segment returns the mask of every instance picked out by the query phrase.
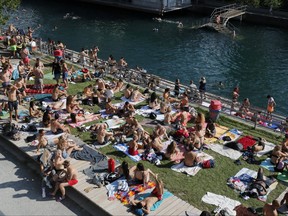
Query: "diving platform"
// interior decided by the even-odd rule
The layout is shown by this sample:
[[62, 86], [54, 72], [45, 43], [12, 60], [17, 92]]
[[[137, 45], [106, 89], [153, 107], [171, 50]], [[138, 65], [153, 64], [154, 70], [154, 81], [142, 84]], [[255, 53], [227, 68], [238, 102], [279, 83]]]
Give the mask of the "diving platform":
[[245, 5], [230, 4], [230, 5], [225, 6], [217, 8], [214, 9], [210, 16], [210, 18], [209, 22], [202, 25], [198, 26], [198, 28], [211, 28], [218, 32], [226, 34], [234, 34], [236, 29], [230, 22], [229, 24], [229, 20], [233, 18], [240, 17], [240, 20], [242, 20], [242, 16], [246, 13], [247, 6]]

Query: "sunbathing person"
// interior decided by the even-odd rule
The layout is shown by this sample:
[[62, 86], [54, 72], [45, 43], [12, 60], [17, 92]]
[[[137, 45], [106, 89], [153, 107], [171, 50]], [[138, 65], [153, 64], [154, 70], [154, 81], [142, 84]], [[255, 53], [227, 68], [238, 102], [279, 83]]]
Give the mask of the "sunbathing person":
[[18, 88], [17, 95], [19, 103], [20, 106], [21, 103], [23, 98], [26, 97], [26, 91], [25, 93], [26, 85], [24, 77], [20, 76], [15, 82], [16, 83], [14, 83], [17, 88]]
[[273, 150], [271, 154], [271, 162], [273, 165], [277, 165], [279, 162], [283, 161], [283, 160], [288, 158], [288, 154], [283, 152], [282, 153], [282, 149], [281, 146], [277, 145], [276, 145]]
[[50, 127], [52, 115], [52, 109], [48, 106], [46, 109], [46, 110], [43, 115], [42, 122], [43, 126], [46, 127]]
[[71, 95], [70, 94], [67, 98], [66, 103], [66, 109], [68, 113], [75, 113], [78, 111], [76, 110], [81, 110], [81, 109], [78, 102], [76, 102], [76, 97]]
[[67, 139], [67, 138], [62, 135], [62, 136], [59, 137], [59, 140], [57, 144], [57, 149], [60, 149], [62, 152], [62, 156], [65, 160], [70, 155], [72, 151], [78, 151], [83, 149], [77, 145], [76, 144], [74, 141], [68, 140]]
[[132, 113], [132, 116], [135, 112], [135, 109], [133, 105], [127, 101], [123, 104], [125, 105], [119, 110], [119, 114], [122, 114], [120, 115], [125, 117], [129, 115], [129, 113]]
[[202, 145], [198, 136], [192, 133], [190, 133], [188, 139], [187, 137], [184, 141], [185, 145], [188, 147], [188, 151], [192, 146], [189, 145], [193, 145], [194, 150], [195, 148], [199, 150], [201, 149]]
[[150, 97], [148, 101], [148, 104], [149, 108], [153, 109], [154, 110], [158, 110], [160, 107], [157, 96], [155, 92], [153, 92]]
[[84, 64], [81, 70], [81, 71], [83, 74], [83, 80], [85, 80], [89, 79], [91, 82], [92, 78], [90, 72], [85, 66]]
[[[59, 101], [59, 99], [63, 96], [67, 97], [68, 95], [64, 89], [64, 88], [57, 84], [56, 84], [53, 89], [52, 95], [52, 99], [54, 102]], [[63, 90], [60, 89], [63, 88]]]
[[124, 83], [122, 79], [119, 79], [116, 83], [115, 87], [113, 88], [113, 92], [116, 93], [121, 91], [124, 85]]
[[212, 119], [210, 117], [207, 122], [206, 129], [206, 134], [205, 132], [206, 137], [210, 138], [215, 137], [216, 133], [216, 128], [214, 123]]
[[186, 127], [189, 120], [190, 120], [191, 116], [191, 115], [188, 111], [187, 107], [182, 107], [180, 112], [174, 114], [172, 120], [173, 123], [175, 124], [179, 124]]
[[193, 144], [190, 144], [188, 147], [188, 151], [184, 153], [184, 165], [188, 167], [192, 167], [196, 166], [199, 161], [199, 159], [197, 157], [197, 153], [192, 151], [194, 150], [194, 148]]
[[40, 129], [38, 134], [37, 141], [38, 139], [38, 143], [36, 153], [37, 154], [39, 153], [39, 149], [41, 148], [45, 148], [47, 146], [48, 142], [47, 138], [45, 136], [45, 131], [42, 129]]
[[[130, 119], [128, 120], [130, 127], [127, 133], [126, 134], [127, 137], [132, 135], [136, 132], [139, 139], [140, 140], [141, 140], [143, 135], [145, 132], [144, 128], [142, 126], [135, 117], [130, 117]], [[127, 124], [127, 121], [126, 122]]]
[[101, 79], [96, 79], [96, 85], [98, 90], [100, 91], [104, 91], [105, 89], [105, 82]]
[[[88, 120], [94, 118], [94, 120], [98, 120], [96, 119], [95, 118], [95, 114], [87, 114], [83, 113], [79, 112], [81, 113], [78, 112], [78, 114], [72, 113], [70, 115], [71, 121], [72, 123], [76, 123]], [[97, 119], [101, 118], [101, 114], [100, 114], [96, 116], [99, 118]]]
[[53, 160], [53, 166], [57, 173], [57, 171], [59, 171], [63, 170], [63, 165], [64, 159], [62, 155], [62, 151], [59, 149], [56, 150], [55, 158]]
[[133, 89], [130, 84], [127, 84], [124, 90], [124, 96], [126, 99], [130, 99], [133, 91]]
[[128, 153], [133, 156], [138, 155], [138, 137], [136, 134], [133, 136], [133, 140], [132, 140], [128, 142], [129, 150], [128, 148]]
[[249, 109], [250, 109], [250, 102], [248, 98], [245, 98], [242, 103], [241, 108], [240, 106], [238, 113], [237, 111], [237, 115], [241, 117], [242, 118], [246, 118], [246, 116], [251, 116], [254, 114], [252, 113], [251, 113]]
[[155, 188], [153, 190], [149, 196], [142, 200], [133, 200], [129, 203], [133, 206], [135, 214], [137, 211], [137, 215], [148, 215], [150, 212], [151, 207], [158, 201], [162, 200], [162, 198], [164, 191], [164, 186], [162, 181], [160, 180], [159, 179], [157, 175], [151, 174], [154, 177], [156, 184]]
[[67, 173], [65, 181], [61, 182], [57, 182], [54, 189], [53, 193], [50, 194], [53, 196], [55, 196], [58, 190], [60, 189], [61, 193], [61, 198], [60, 196], [59, 201], [62, 201], [65, 197], [65, 187], [70, 186], [76, 185], [78, 182], [77, 178], [78, 174], [78, 172], [72, 165], [71, 166], [69, 161], [65, 160], [63, 164], [65, 169], [67, 169]]
[[131, 101], [136, 102], [140, 101], [146, 97], [140, 92], [138, 87], [134, 88], [136, 89], [131, 93], [131, 99], [130, 97]]
[[29, 116], [32, 117], [38, 118], [42, 116], [42, 113], [35, 104], [34, 101], [30, 101], [29, 108]]
[[144, 165], [142, 163], [138, 163], [137, 165], [130, 168], [129, 170], [129, 174], [131, 178], [131, 181], [128, 182], [128, 184], [133, 185], [138, 184], [142, 184], [146, 185], [149, 182], [150, 178], [150, 174], [154, 174], [153, 173], [150, 169], [145, 170]]
[[261, 138], [251, 147], [252, 152], [255, 153], [259, 152], [260, 151], [264, 150], [265, 146], [265, 144], [266, 140]]
[[118, 114], [119, 112], [119, 111], [118, 107], [117, 107], [112, 104], [112, 100], [109, 98], [108, 98], [105, 106], [106, 112], [106, 114]]
[[50, 128], [53, 134], [67, 133], [71, 133], [70, 129], [68, 129], [70, 128], [62, 124], [58, 121], [58, 118], [53, 119], [51, 121]]
[[166, 139], [168, 140], [169, 138], [167, 134], [166, 128], [163, 126], [159, 124], [158, 123], [153, 131], [153, 134], [155, 138], [158, 137], [160, 138], [160, 140]]
[[173, 115], [171, 113], [172, 109], [171, 106], [168, 106], [168, 107], [165, 114], [164, 115], [164, 122], [163, 120], [164, 125], [171, 125], [173, 119]]
[[288, 153], [288, 135], [286, 132], [285, 137], [285, 139], [282, 144], [281, 147], [282, 147], [282, 151], [285, 153]]
[[164, 146], [160, 138], [158, 137], [154, 137], [152, 134], [151, 136], [151, 140], [152, 140], [150, 144], [150, 145], [154, 150], [156, 154], [161, 154], [161, 150], [162, 151]]
[[175, 98], [172, 98], [170, 95], [170, 88], [166, 88], [163, 93], [163, 96], [164, 102], [169, 103], [174, 103], [179, 101]]
[[107, 125], [105, 124], [99, 124], [97, 128], [96, 127], [97, 137], [97, 144], [101, 145], [105, 145], [107, 142], [115, 140], [114, 139], [113, 132], [108, 132], [107, 129]]
[[[180, 152], [179, 147], [178, 149], [176, 141], [172, 141], [168, 146], [166, 151], [165, 156], [168, 160], [174, 161], [177, 156]], [[182, 157], [181, 159], [183, 159]]]
[[90, 83], [90, 85], [86, 86], [83, 91], [83, 94], [85, 98], [92, 98], [93, 94], [93, 87]]
[[189, 107], [189, 99], [187, 93], [184, 92], [182, 95], [182, 97], [179, 104], [177, 105], [176, 106], [177, 110], [178, 109], [185, 107]]

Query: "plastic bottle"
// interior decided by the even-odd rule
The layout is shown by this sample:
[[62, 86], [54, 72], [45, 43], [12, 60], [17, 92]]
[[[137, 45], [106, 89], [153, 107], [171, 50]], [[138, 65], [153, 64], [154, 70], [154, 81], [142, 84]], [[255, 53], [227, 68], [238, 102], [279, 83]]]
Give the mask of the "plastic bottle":
[[108, 161], [108, 172], [111, 173], [115, 172], [115, 160], [112, 158], [111, 157]]

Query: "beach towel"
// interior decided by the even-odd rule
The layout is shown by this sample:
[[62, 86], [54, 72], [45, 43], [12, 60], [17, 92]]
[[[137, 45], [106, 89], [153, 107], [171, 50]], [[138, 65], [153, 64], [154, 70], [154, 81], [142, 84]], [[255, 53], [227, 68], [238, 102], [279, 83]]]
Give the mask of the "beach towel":
[[224, 144], [228, 141], [224, 141], [223, 138], [224, 137], [229, 136], [231, 140], [228, 142], [234, 141], [238, 139], [242, 133], [242, 132], [236, 129], [231, 129], [219, 137], [220, 142], [223, 142]]
[[213, 144], [209, 145], [211, 150], [212, 150], [218, 153], [223, 156], [231, 158], [232, 160], [236, 160], [240, 158], [242, 154], [242, 153], [238, 151], [228, 147], [224, 146], [220, 144]]
[[83, 121], [75, 123], [69, 123], [70, 126], [74, 128], [78, 127], [86, 123], [94, 121], [99, 119], [99, 115], [95, 114], [92, 116], [92, 117]]
[[133, 156], [128, 153], [128, 146], [124, 144], [115, 144], [117, 145], [113, 145], [115, 146], [113, 147], [119, 151], [123, 152], [124, 153], [128, 156], [130, 157], [130, 159], [136, 162], [139, 162], [141, 159], [141, 154], [140, 154]]
[[268, 153], [274, 149], [275, 145], [275, 144], [267, 142], [265, 142], [265, 148], [257, 153], [257, 157], [259, 157], [263, 156], [263, 155]]
[[246, 150], [247, 150], [248, 147], [252, 147], [256, 142], [256, 140], [251, 136], [245, 136], [241, 138], [236, 142], [242, 144], [244, 152]]
[[282, 181], [288, 183], [288, 172], [287, 171], [283, 171], [285, 172], [279, 173], [278, 172], [277, 179]]
[[[151, 113], [155, 113], [157, 115], [156, 120], [160, 121], [164, 121], [164, 114], [161, 113], [160, 110], [154, 110], [148, 107], [150, 106], [146, 105], [144, 107], [143, 105], [140, 109], [136, 110], [136, 114], [141, 115], [145, 117], [146, 117]], [[171, 113], [172, 115], [178, 111], [176, 109], [172, 109]]]
[[[188, 167], [184, 165], [184, 162], [180, 162], [182, 163], [174, 165], [170, 168], [173, 170], [177, 172], [185, 173], [186, 174], [192, 176], [194, 176], [202, 169], [201, 164], [202, 163], [198, 163], [196, 166], [192, 167]], [[206, 161], [212, 159], [213, 159], [213, 157], [203, 152], [200, 153], [196, 156], [201, 158], [201, 161]]]
[[146, 100], [144, 99], [146, 98], [141, 98], [141, 100], [135, 102], [130, 100], [131, 99], [128, 99], [123, 96], [121, 98], [122, 101], [127, 102], [128, 102], [133, 105], [136, 105]]
[[209, 192], [207, 192], [202, 198], [201, 200], [206, 203], [220, 207], [220, 209], [228, 209], [229, 211], [229, 215], [234, 215], [236, 216], [236, 211], [234, 211], [235, 207], [241, 205], [241, 203], [240, 202], [229, 198], [225, 196], [220, 195]]
[[266, 169], [272, 172], [276, 171], [274, 169], [274, 167], [276, 166], [271, 163], [271, 159], [269, 158], [267, 158], [267, 159], [261, 162], [260, 166], [261, 166]]
[[122, 118], [111, 118], [113, 119], [109, 119], [104, 122], [108, 125], [108, 128], [113, 129], [121, 127], [124, 123], [125, 125], [125, 120]]
[[[158, 201], [155, 203], [153, 205], [150, 209], [152, 211], [158, 210], [157, 209], [161, 204], [164, 200], [174, 195], [170, 192], [166, 190], [165, 190], [162, 197], [162, 200]], [[142, 200], [149, 196], [150, 194], [151, 193], [147, 193], [143, 194], [139, 194], [137, 198], [138, 200]]]
[[218, 125], [216, 125], [216, 133], [214, 137], [210, 138], [205, 137], [204, 140], [205, 140], [204, 143], [207, 144], [211, 144], [217, 142], [219, 138], [229, 130], [230, 129], [224, 126]]
[[[25, 93], [26, 92], [28, 94], [41, 94], [41, 90], [39, 89], [35, 89], [35, 87], [34, 89], [35, 85], [26, 85]], [[55, 86], [55, 84], [44, 84], [43, 87], [43, 93], [48, 94], [52, 94], [53, 90], [53, 89]]]
[[49, 98], [51, 98], [51, 102], [52, 100], [52, 94], [46, 94], [42, 93], [44, 94], [33, 94], [33, 98], [36, 100], [41, 100]]

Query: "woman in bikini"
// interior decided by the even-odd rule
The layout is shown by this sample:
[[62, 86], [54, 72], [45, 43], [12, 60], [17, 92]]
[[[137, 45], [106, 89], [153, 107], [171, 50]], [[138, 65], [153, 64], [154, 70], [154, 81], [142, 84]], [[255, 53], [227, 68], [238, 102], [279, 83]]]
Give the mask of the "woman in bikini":
[[63, 96], [67, 97], [67, 94], [65, 90], [60, 90], [59, 87], [60, 89], [60, 85], [56, 84], [53, 89], [52, 95], [52, 99], [54, 102], [59, 101], [59, 99]]
[[140, 92], [138, 87], [136, 87], [134, 91], [131, 93], [131, 98], [130, 96], [131, 101], [136, 102], [140, 101], [140, 100], [145, 98], [145, 96]]
[[112, 102], [111, 98], [108, 98], [105, 106], [106, 112], [108, 114], [117, 114], [119, 113], [119, 109], [117, 107], [112, 104]]
[[172, 109], [171, 106], [168, 106], [166, 113], [164, 115], [164, 125], [171, 125], [173, 117], [173, 115], [171, 113]]
[[136, 184], [144, 184], [144, 185], [148, 183], [150, 179], [150, 174], [154, 174], [153, 173], [150, 169], [145, 170], [144, 165], [142, 163], [138, 163], [137, 165], [130, 168], [129, 172], [132, 180], [128, 183], [131, 185]]
[[70, 95], [67, 97], [66, 104], [66, 109], [68, 113], [76, 113], [77, 110], [81, 110], [81, 109], [78, 102], [75, 101], [76, 97], [75, 99], [75, 96]]
[[179, 153], [180, 151], [178, 147], [177, 148], [177, 144], [176, 141], [172, 141], [168, 146], [166, 151], [165, 156], [167, 159], [172, 161]]
[[287, 153], [283, 153], [282, 150], [281, 146], [277, 145], [278, 146], [275, 146], [271, 154], [271, 163], [275, 165], [276, 165], [280, 162], [288, 157], [288, 154]]

